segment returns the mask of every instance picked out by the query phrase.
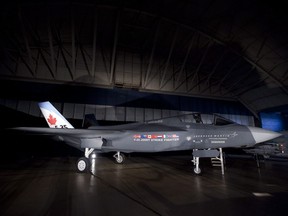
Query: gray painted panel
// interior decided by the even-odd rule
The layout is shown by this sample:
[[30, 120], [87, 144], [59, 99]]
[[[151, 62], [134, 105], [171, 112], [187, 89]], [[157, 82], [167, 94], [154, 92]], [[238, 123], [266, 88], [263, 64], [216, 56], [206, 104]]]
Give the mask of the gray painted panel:
[[18, 111], [24, 112], [25, 113], [29, 113], [30, 106], [30, 102], [28, 101], [21, 101], [23, 100], [19, 101], [18, 106]]
[[144, 108], [136, 108], [136, 121], [139, 122], [143, 122], [144, 120]]
[[106, 106], [106, 113], [105, 120], [109, 120], [112, 121], [116, 120], [116, 111], [115, 107], [110, 106]]
[[84, 115], [85, 106], [82, 104], [75, 104], [74, 113], [74, 118], [79, 119], [83, 119]]
[[136, 109], [132, 107], [126, 107], [126, 121], [136, 121], [135, 115], [136, 111]]
[[11, 100], [7, 99], [9, 100], [4, 100], [4, 104], [2, 104], [8, 107], [16, 110], [17, 108], [18, 101], [16, 100]]
[[125, 108], [123, 107], [115, 107], [116, 116], [115, 120], [118, 121], [124, 121], [125, 119], [125, 114], [126, 116], [125, 112]]
[[105, 106], [101, 105], [96, 105], [96, 119], [99, 120], [104, 120], [105, 118], [106, 113], [106, 109]]
[[38, 102], [31, 102], [30, 107], [29, 114], [35, 116], [40, 117], [41, 115], [41, 110], [39, 109]]
[[94, 105], [87, 105], [86, 103], [85, 110], [85, 114], [94, 114], [96, 118], [96, 106]]
[[153, 109], [147, 108], [144, 109], [145, 113], [145, 121], [153, 120], [154, 119], [153, 116]]
[[162, 118], [162, 115], [160, 114], [162, 114], [160, 109], [153, 109], [153, 119], [158, 119]]
[[[63, 115], [67, 118], [74, 118], [74, 114], [75, 104], [67, 103], [65, 103], [64, 106], [63, 111]], [[61, 112], [61, 103], [60, 105], [59, 103], [54, 106]]]

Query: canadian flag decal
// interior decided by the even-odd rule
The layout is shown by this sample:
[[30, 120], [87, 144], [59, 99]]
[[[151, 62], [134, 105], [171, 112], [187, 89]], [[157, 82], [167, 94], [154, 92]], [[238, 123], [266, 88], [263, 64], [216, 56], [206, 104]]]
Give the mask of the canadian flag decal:
[[55, 125], [57, 120], [55, 119], [57, 118], [55, 118], [50, 114], [48, 119], [46, 120], [48, 121], [50, 125]]

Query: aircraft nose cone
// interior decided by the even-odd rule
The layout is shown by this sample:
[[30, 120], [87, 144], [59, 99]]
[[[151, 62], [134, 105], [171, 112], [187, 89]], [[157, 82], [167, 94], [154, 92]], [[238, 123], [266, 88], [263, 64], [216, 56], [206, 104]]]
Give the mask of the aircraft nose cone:
[[248, 127], [251, 132], [252, 136], [253, 136], [255, 141], [256, 141], [256, 144], [259, 143], [274, 139], [275, 138], [276, 138], [282, 135], [281, 133], [276, 132], [260, 128], [256, 127]]

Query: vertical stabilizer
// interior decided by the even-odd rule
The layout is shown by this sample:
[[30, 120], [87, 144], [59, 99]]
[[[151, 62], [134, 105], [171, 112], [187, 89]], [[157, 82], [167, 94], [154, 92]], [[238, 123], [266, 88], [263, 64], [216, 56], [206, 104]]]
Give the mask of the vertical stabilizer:
[[96, 118], [94, 114], [85, 114], [85, 117], [83, 121], [82, 126], [84, 128], [88, 128], [92, 126], [99, 126], [98, 121], [97, 122]]
[[38, 103], [40, 109], [44, 117], [50, 128], [74, 128], [60, 112], [48, 101], [44, 102], [42, 102]]

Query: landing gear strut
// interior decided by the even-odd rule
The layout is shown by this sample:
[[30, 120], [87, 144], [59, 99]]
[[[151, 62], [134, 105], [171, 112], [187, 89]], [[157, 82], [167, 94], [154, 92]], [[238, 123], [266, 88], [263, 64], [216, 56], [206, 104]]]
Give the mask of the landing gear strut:
[[194, 151], [196, 151], [199, 149], [193, 149], [192, 156], [193, 154], [193, 160], [190, 161], [193, 162], [194, 168], [193, 170], [195, 174], [200, 175], [201, 174], [201, 170], [199, 166], [199, 157], [194, 156]]
[[193, 161], [194, 165], [194, 170], [193, 170], [195, 174], [199, 175], [200, 173], [201, 175], [201, 170], [199, 166], [199, 157], [193, 157], [192, 163]]

